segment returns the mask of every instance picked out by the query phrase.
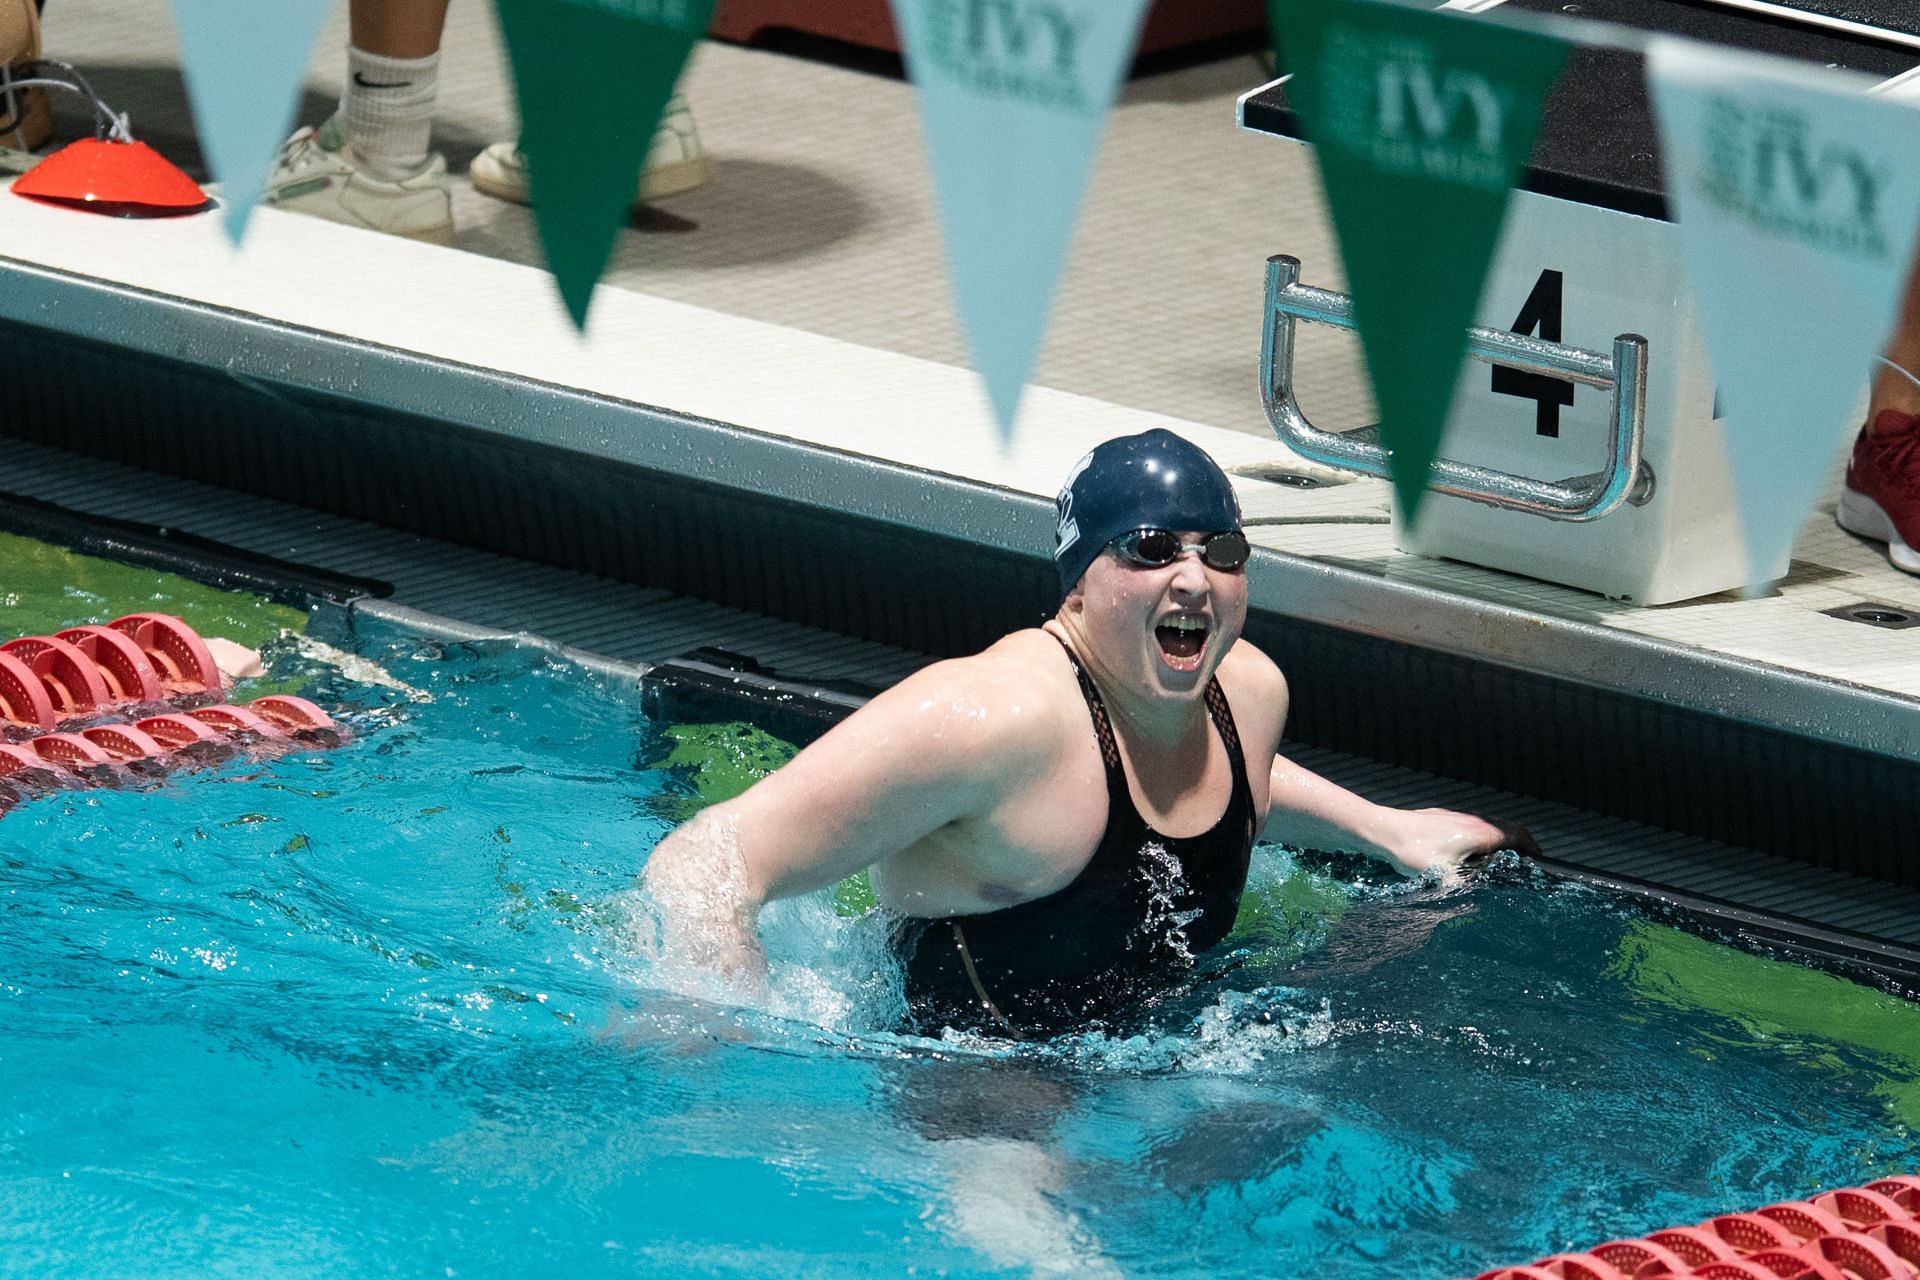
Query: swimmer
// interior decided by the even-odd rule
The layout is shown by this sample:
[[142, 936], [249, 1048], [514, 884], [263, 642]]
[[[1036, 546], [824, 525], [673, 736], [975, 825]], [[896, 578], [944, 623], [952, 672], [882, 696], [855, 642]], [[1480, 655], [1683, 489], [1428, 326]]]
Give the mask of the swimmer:
[[1407, 873], [1455, 874], [1465, 859], [1524, 841], [1525, 836], [1459, 812], [1389, 810], [1336, 786], [1277, 755], [1290, 695], [1281, 671], [1241, 635], [1247, 612], [1247, 543], [1229, 480], [1205, 453], [1167, 430], [1104, 442], [1075, 466], [1058, 497], [1055, 563], [1064, 599], [1044, 625], [1011, 634], [977, 655], [936, 663], [888, 690], [742, 795], [707, 810], [662, 841], [645, 867], [644, 882], [661, 915], [661, 958], [725, 974], [739, 991], [764, 984], [767, 966], [754, 926], [765, 901], [820, 889], [867, 868], [878, 904], [902, 918], [894, 940], [916, 1029], [951, 1026], [1022, 1036], [1086, 1026], [1175, 983], [1232, 928], [1256, 836], [1274, 819], [1278, 838], [1384, 855]]

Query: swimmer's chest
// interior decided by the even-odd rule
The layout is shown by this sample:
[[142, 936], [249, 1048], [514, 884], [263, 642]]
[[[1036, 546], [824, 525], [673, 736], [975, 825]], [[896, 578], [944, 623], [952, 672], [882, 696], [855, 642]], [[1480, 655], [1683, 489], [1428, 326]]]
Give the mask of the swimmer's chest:
[[[983, 816], [961, 820], [934, 831], [890, 861], [885, 878], [901, 906], [912, 899], [911, 914], [933, 916], [993, 910], [1044, 897], [1067, 887], [1084, 871], [1104, 837], [1110, 821], [1108, 778], [1098, 746], [1091, 733], [1053, 769], [1036, 774]], [[1184, 787], [1158, 787], [1173, 803], [1154, 805], [1152, 792], [1130, 782], [1128, 798], [1141, 819], [1158, 834], [1191, 837], [1209, 831], [1227, 810], [1232, 790], [1231, 766], [1217, 733], [1210, 733], [1204, 767], [1188, 771], [1193, 783]]]

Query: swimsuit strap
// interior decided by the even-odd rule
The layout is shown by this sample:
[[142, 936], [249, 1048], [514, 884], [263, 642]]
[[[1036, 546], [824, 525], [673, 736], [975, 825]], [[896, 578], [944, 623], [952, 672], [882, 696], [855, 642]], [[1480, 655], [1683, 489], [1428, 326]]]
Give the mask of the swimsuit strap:
[[1124, 784], [1120, 754], [1103, 701], [1091, 679], [1072, 649], [1063, 639], [1055, 635], [1056, 642], [1060, 643], [1080, 686], [1091, 716], [1104, 762], [1110, 779], [1118, 772]]
[[1210, 680], [1205, 696], [1209, 710], [1225, 744], [1229, 749], [1236, 773], [1244, 771], [1243, 751], [1228, 701], [1216, 677]]

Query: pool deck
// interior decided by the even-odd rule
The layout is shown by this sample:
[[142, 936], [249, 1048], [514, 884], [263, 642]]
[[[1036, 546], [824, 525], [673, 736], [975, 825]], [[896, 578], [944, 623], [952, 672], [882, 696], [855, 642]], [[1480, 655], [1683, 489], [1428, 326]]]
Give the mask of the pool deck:
[[[705, 45], [684, 82], [716, 169], [710, 186], [652, 210], [624, 232], [584, 337], [575, 334], [536, 258], [529, 213], [456, 186], [457, 247], [440, 250], [261, 209], [238, 253], [213, 219], [117, 222], [0, 198], [0, 318], [224, 367], [235, 377], [360, 397], [495, 432], [1043, 556], [1050, 533], [1047, 500], [1070, 463], [1100, 438], [1157, 425], [1179, 430], [1249, 477], [1273, 466], [1316, 474], [1268, 434], [1256, 386], [1263, 258], [1278, 251], [1318, 264], [1315, 281], [1341, 286], [1331, 234], [1304, 149], [1277, 146], [1234, 129], [1234, 100], [1264, 77], [1251, 56], [1136, 80], [1113, 118], [1042, 365], [1011, 446], [1002, 446], [953, 325], [909, 88], [894, 80], [761, 52]], [[1367, 479], [1308, 490], [1238, 478], [1255, 545], [1255, 607], [1792, 730], [1905, 760], [1920, 760], [1920, 631], [1871, 626], [1824, 612], [1868, 601], [1920, 614], [1920, 583], [1832, 524], [1830, 495], [1803, 532], [1790, 576], [1770, 595], [1646, 607], [1394, 549], [1385, 484]], [[47, 14], [48, 53], [80, 62], [141, 135], [178, 155], [191, 139], [162, 4], [61, 0]], [[482, 144], [512, 132], [511, 102], [487, 5], [453, 11], [444, 58], [440, 139], [457, 171]], [[1301, 336], [1302, 396], [1331, 427], [1368, 421], [1369, 401], [1350, 337], [1312, 329]], [[338, 82], [344, 10], [317, 47], [304, 120], [315, 120]]]

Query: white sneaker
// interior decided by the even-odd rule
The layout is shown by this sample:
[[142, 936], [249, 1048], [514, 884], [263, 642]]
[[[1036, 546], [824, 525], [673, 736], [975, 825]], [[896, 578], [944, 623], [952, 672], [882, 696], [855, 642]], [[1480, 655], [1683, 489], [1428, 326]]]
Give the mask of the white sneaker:
[[400, 181], [378, 178], [362, 168], [334, 118], [317, 128], [300, 128], [286, 143], [267, 180], [263, 201], [279, 208], [437, 244], [451, 245], [453, 232], [449, 181], [443, 156], [435, 152], [421, 171]]
[[[698, 137], [690, 109], [684, 98], [676, 94], [670, 99], [652, 142], [634, 203], [674, 196], [704, 185], [710, 175], [709, 163]], [[498, 142], [487, 147], [470, 165], [469, 180], [476, 189], [488, 195], [521, 204], [531, 204], [527, 160], [516, 142]]]

